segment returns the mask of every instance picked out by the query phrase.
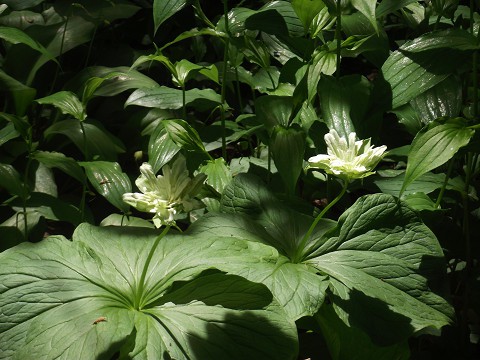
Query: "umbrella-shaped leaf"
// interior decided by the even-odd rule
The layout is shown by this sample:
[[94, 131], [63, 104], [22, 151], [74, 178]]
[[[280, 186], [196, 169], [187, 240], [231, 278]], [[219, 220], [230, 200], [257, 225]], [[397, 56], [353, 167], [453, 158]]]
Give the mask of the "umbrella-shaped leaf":
[[80, 165], [85, 168], [85, 172], [90, 182], [97, 192], [108, 200], [113, 205], [125, 213], [128, 212], [129, 206], [123, 201], [122, 196], [125, 193], [129, 193], [133, 190], [129, 178], [122, 170], [117, 162], [97, 161], [92, 162], [81, 162]]
[[157, 233], [148, 229], [126, 227], [116, 228], [99, 228], [84, 224], [78, 227], [73, 236], [73, 243], [61, 237], [53, 237], [36, 244], [23, 244], [0, 254], [0, 303], [2, 310], [0, 317], [0, 359], [26, 359], [33, 353], [39, 358], [110, 358], [117, 352], [131, 359], [156, 359], [160, 358], [193, 359], [217, 358], [240, 359], [251, 358], [292, 359], [296, 357], [297, 345], [295, 324], [286, 319], [283, 310], [273, 301], [270, 293], [263, 285], [252, 283], [238, 276], [202, 272], [218, 265], [252, 266], [273, 255], [267, 246], [223, 238], [209, 240], [175, 236], [165, 236], [156, 248], [146, 274], [144, 288], [138, 285]]

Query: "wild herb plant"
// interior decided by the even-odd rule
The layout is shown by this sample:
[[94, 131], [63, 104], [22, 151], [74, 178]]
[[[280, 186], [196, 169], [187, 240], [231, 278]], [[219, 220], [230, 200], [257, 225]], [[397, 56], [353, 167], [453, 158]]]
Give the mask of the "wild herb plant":
[[[153, 0], [4, 0], [0, 7], [0, 202], [0, 359], [59, 358], [186, 359], [261, 358], [405, 359], [428, 356], [472, 359], [478, 356], [479, 277], [478, 236], [480, 210], [477, 193], [480, 164], [478, 147], [480, 18], [478, 0], [291, 0], [259, 1]], [[312, 335], [318, 344], [315, 349], [308, 348], [306, 339]]]

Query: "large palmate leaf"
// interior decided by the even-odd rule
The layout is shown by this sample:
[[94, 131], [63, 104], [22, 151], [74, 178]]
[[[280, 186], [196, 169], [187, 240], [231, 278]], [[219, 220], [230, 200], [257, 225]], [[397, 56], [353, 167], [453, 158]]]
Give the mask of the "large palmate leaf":
[[275, 198], [261, 181], [249, 175], [238, 175], [225, 190], [222, 199], [222, 210], [227, 214], [211, 214], [194, 223], [189, 231], [197, 237], [225, 236], [265, 243], [276, 248], [280, 254], [275, 263], [263, 264], [263, 270], [241, 274], [249, 279], [266, 284], [284, 307], [293, 319], [317, 312], [327, 294], [340, 318], [345, 323], [366, 332], [375, 343], [387, 345], [403, 341], [415, 332], [430, 327], [438, 329], [452, 321], [452, 311], [448, 303], [433, 293], [427, 285], [427, 280], [431, 274], [439, 274], [443, 268], [443, 253], [434, 235], [410, 208], [392, 196], [384, 194], [376, 194], [362, 197], [340, 217], [338, 223], [328, 220], [320, 221], [310, 239], [303, 240], [314, 218], [295, 212]]
[[210, 271], [201, 273], [218, 265], [252, 266], [272, 257], [272, 250], [259, 244], [221, 238], [208, 240], [176, 236], [163, 237], [156, 249], [144, 278], [144, 286], [139, 285], [142, 272], [156, 235], [148, 229], [126, 227], [116, 228], [99, 228], [84, 224], [76, 229], [72, 242], [62, 237], [52, 237], [36, 244], [23, 244], [0, 254], [0, 307], [0, 359], [27, 359], [32, 354], [43, 359], [110, 358], [116, 354], [125, 359], [157, 359], [161, 358], [188, 359], [244, 359], [249, 358], [294, 359], [297, 351], [296, 329], [293, 322], [286, 320], [283, 310], [275, 303], [266, 287], [235, 276]]

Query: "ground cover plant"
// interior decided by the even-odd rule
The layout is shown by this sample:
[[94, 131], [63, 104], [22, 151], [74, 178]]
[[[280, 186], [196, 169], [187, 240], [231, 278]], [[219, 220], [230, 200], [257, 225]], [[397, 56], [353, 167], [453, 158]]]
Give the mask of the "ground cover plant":
[[476, 0], [273, 0], [217, 1], [195, 0], [4, 0], [0, 6], [0, 359], [266, 359], [413, 359], [440, 358], [473, 359], [479, 356], [480, 303], [479, 241], [479, 97], [480, 3]]

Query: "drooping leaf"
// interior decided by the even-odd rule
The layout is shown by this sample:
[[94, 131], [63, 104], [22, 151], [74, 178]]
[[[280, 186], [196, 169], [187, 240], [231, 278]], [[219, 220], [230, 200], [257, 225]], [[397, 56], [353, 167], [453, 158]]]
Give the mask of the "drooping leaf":
[[[146, 274], [144, 288], [138, 284], [156, 235], [152, 230], [131, 227], [103, 228], [83, 224], [76, 229], [72, 242], [60, 237], [52, 237], [37, 244], [24, 244], [0, 254], [1, 306], [4, 310], [0, 315], [0, 347], [3, 358], [24, 359], [33, 353], [42, 358], [76, 358], [80, 352], [84, 358], [112, 357], [117, 352], [129, 358], [150, 360], [165, 357], [180, 359], [197, 359], [294, 358], [298, 349], [295, 324], [286, 319], [282, 309], [275, 303], [265, 286], [253, 283], [237, 276], [216, 273], [200, 276], [203, 271], [219, 265], [245, 267], [260, 263], [272, 255], [267, 246], [227, 239], [193, 239], [186, 237], [165, 236], [156, 248]], [[25, 300], [21, 303], [17, 302], [20, 296]]]
[[256, 114], [259, 121], [263, 122], [266, 127], [271, 132], [275, 126], [279, 125], [287, 128], [293, 111], [293, 97], [268, 95], [260, 97], [255, 100], [255, 104]]
[[366, 78], [355, 75], [344, 77], [338, 80], [332, 77], [322, 76], [319, 83], [318, 90], [322, 106], [321, 108], [323, 118], [329, 129], [335, 129], [340, 136], [348, 137], [349, 133], [355, 132], [357, 123], [359, 128], [368, 110], [368, 105], [371, 89], [371, 85]]
[[173, 142], [177, 145], [189, 151], [193, 151], [206, 152], [205, 148], [201, 139], [196, 130], [192, 127], [185, 121], [180, 119], [176, 119], [174, 120], [164, 120], [163, 125], [168, 135]]
[[363, 14], [369, 20], [373, 27], [376, 31], [378, 34], [378, 27], [376, 19], [376, 7], [377, 1], [375, 0], [351, 0], [351, 2], [352, 6]]
[[309, 31], [311, 23], [315, 17], [325, 6], [322, 0], [292, 0], [291, 5], [304, 27], [306, 33]]
[[13, 123], [9, 123], [3, 127], [0, 131], [0, 146], [12, 139], [16, 138], [16, 137], [20, 136]]
[[6, 164], [0, 164], [0, 186], [8, 191], [11, 195], [15, 195], [21, 198], [25, 199], [28, 195], [27, 190], [18, 172], [12, 165]]
[[403, 45], [396, 51], [392, 53], [382, 67], [382, 71], [385, 79], [391, 85], [392, 95], [392, 109], [395, 109], [413, 99], [442, 81], [455, 72], [460, 64], [471, 56], [471, 51], [478, 49], [478, 45], [470, 33], [457, 29], [438, 31], [425, 34]]
[[176, 155], [180, 151], [181, 147], [175, 143], [169, 135], [163, 123], [161, 121], [155, 129], [151, 135], [149, 140], [148, 147], [148, 161], [153, 169], [154, 173], [156, 173]]
[[286, 128], [276, 125], [273, 130], [272, 138], [270, 142], [270, 148], [272, 152], [272, 157], [285, 185], [288, 194], [294, 195], [297, 181], [303, 168], [304, 154], [305, 150], [306, 136], [305, 132], [301, 129], [292, 127]]
[[85, 183], [85, 175], [82, 169], [74, 159], [66, 156], [62, 153], [57, 152], [37, 151], [30, 156], [46, 166], [50, 168], [57, 168], [82, 183]]
[[79, 165], [83, 167], [89, 181], [97, 192], [108, 200], [114, 206], [125, 213], [127, 213], [129, 209], [129, 205], [124, 202], [122, 198], [123, 193], [132, 193], [132, 188], [129, 177], [123, 172], [119, 164], [115, 162], [97, 161], [90, 162], [80, 162]]
[[47, 104], [52, 105], [60, 109], [63, 114], [68, 114], [72, 116], [77, 120], [82, 121], [86, 119], [86, 110], [84, 106], [77, 96], [77, 95], [69, 91], [61, 91], [56, 93], [40, 99], [35, 100], [40, 104]]
[[439, 124], [433, 123], [432, 126], [427, 127], [416, 136], [413, 142], [409, 153], [405, 179], [401, 189], [400, 194], [418, 177], [436, 168], [450, 160], [458, 151], [462, 147], [468, 144], [471, 138], [474, 134], [474, 130], [470, 129], [465, 126], [464, 120], [460, 118], [447, 120], [444, 124]]
[[82, 122], [85, 132], [85, 136], [84, 136], [81, 124], [79, 121], [71, 119], [72, 120], [65, 120], [55, 123], [45, 130], [45, 136], [49, 137], [55, 134], [61, 134], [67, 136], [81, 152], [86, 152], [84, 155], [88, 158], [95, 156], [99, 156], [101, 160], [115, 160], [119, 152], [124, 152], [123, 146], [121, 144], [113, 135], [109, 133], [97, 122], [89, 120]]
[[17, 44], [21, 43], [26, 45], [35, 50], [43, 54], [45, 57], [58, 63], [53, 54], [49, 51], [46, 48], [23, 31], [17, 28], [0, 26], [0, 38], [4, 39], [4, 40], [13, 44]]
[[[145, 89], [139, 89], [132, 93], [125, 103], [125, 106], [134, 105], [164, 109], [179, 109], [183, 107], [182, 90], [170, 88], [163, 86]], [[190, 105], [199, 109], [212, 108], [222, 103], [221, 100], [221, 96], [211, 89], [192, 89], [185, 92], [185, 104]]]
[[154, 32], [156, 32], [163, 22], [165, 21], [183, 8], [187, 4], [187, 0], [154, 0], [153, 5]]

